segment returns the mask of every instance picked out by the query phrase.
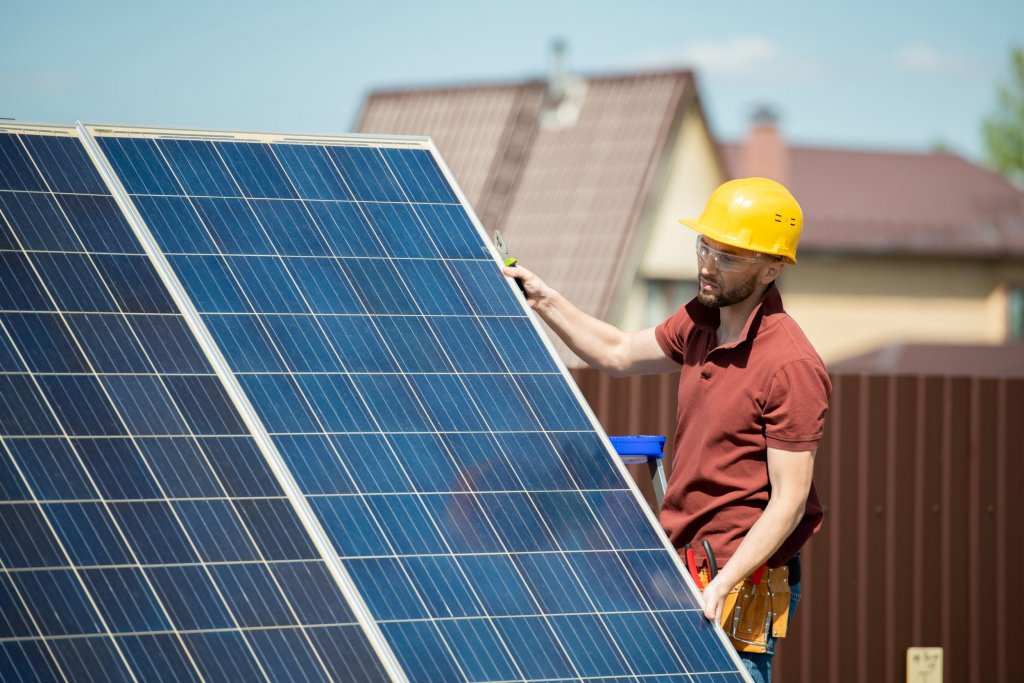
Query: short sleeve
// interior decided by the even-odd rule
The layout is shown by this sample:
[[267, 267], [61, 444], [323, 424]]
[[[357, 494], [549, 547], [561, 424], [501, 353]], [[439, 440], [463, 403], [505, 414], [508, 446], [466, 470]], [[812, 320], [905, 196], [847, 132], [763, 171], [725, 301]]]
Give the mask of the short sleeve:
[[655, 337], [664, 353], [679, 364], [684, 364], [685, 340], [689, 331], [694, 325], [684, 305], [671, 316], [655, 328]]
[[803, 451], [816, 449], [821, 438], [831, 390], [831, 383], [825, 369], [818, 360], [802, 359], [786, 364], [775, 373], [768, 385], [766, 402], [763, 413], [766, 442], [769, 447], [790, 451]]

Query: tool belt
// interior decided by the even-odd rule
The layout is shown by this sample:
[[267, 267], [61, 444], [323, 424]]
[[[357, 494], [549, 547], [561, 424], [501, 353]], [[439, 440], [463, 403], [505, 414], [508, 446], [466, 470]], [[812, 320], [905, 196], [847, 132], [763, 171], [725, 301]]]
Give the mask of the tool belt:
[[[753, 575], [740, 582], [725, 598], [721, 624], [738, 652], [763, 653], [767, 651], [769, 633], [774, 638], [785, 638], [788, 629], [790, 596], [790, 567], [786, 565], [772, 569], [762, 565]], [[701, 577], [706, 583], [708, 578], [707, 569], [701, 568]]]

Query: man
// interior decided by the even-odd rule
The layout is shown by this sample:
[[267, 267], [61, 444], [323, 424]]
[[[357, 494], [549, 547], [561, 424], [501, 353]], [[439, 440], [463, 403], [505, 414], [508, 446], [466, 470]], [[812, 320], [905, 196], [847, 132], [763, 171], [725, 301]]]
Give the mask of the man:
[[[798, 549], [820, 526], [822, 511], [812, 484], [813, 458], [820, 438], [831, 385], [821, 360], [796, 323], [785, 312], [775, 282], [786, 265], [796, 265], [796, 248], [802, 226], [802, 213], [795, 199], [782, 185], [762, 177], [729, 181], [714, 191], [700, 220], [680, 220], [697, 232], [698, 295], [657, 327], [630, 333], [587, 315], [524, 267], [505, 268], [505, 275], [520, 279], [529, 304], [586, 363], [617, 376], [680, 370], [679, 407], [673, 466], [660, 516], [662, 526], [682, 556], [685, 545], [709, 541], [721, 570], [703, 589], [705, 617], [721, 621], [726, 600], [742, 580], [777, 573], [770, 586], [790, 586], [790, 600], [775, 612], [792, 612], [799, 597]], [[754, 680], [769, 682], [774, 639], [768, 632], [758, 648], [733, 640]]]

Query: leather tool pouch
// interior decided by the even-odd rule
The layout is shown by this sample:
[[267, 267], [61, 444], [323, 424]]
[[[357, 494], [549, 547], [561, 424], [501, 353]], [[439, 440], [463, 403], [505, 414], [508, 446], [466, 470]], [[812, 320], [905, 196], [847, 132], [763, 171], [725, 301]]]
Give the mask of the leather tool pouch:
[[749, 578], [745, 579], [728, 594], [725, 601], [722, 619], [722, 625], [738, 652], [766, 653], [768, 635], [778, 638], [785, 637], [788, 628], [790, 593], [788, 578], [788, 566], [765, 570], [760, 582], [756, 584]]

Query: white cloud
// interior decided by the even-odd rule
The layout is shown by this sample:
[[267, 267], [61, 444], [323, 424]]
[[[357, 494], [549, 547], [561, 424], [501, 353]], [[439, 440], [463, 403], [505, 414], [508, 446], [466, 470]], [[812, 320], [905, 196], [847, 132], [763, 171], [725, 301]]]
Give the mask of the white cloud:
[[645, 53], [630, 61], [638, 67], [681, 66], [694, 69], [703, 76], [708, 76], [721, 81], [737, 81], [777, 85], [819, 80], [826, 74], [825, 64], [815, 58], [793, 52], [772, 39], [750, 35], [738, 35], [717, 40], [698, 40], [671, 51], [653, 51]]
[[968, 63], [961, 57], [951, 52], [947, 52], [928, 44], [922, 43], [911, 43], [905, 45], [898, 50], [894, 58], [894, 66], [901, 71], [918, 74], [930, 74], [943, 75], [963, 73], [968, 69]]
[[783, 57], [779, 45], [765, 38], [753, 36], [739, 36], [720, 41], [711, 41], [705, 40], [696, 42], [683, 49], [681, 55], [684, 60], [699, 70], [713, 74], [738, 74], [747, 72], [751, 69], [760, 67], [769, 62], [778, 61]]

